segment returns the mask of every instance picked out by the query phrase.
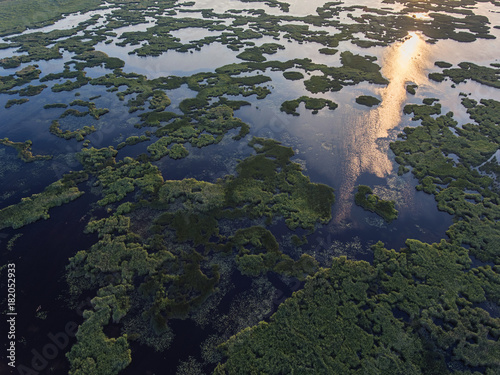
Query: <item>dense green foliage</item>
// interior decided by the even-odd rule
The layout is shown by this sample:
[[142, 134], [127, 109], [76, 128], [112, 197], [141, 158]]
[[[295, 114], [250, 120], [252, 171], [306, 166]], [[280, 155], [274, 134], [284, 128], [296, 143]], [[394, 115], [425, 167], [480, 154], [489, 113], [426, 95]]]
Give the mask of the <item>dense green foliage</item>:
[[[260, 278], [268, 272], [303, 279], [311, 275], [303, 289], [282, 305], [271, 321], [243, 331], [224, 346], [229, 359], [216, 370], [220, 373], [420, 373], [439, 374], [481, 371], [493, 375], [499, 365], [499, 322], [481, 308], [484, 302], [499, 304], [499, 167], [492, 155], [498, 150], [499, 102], [464, 98], [463, 104], [474, 123], [459, 126], [449, 114], [441, 116], [441, 105], [431, 98], [424, 99], [423, 105], [407, 105], [403, 111], [422, 121], [422, 126], [409, 129], [392, 146], [403, 174], [411, 169], [419, 181], [418, 189], [435, 195], [440, 209], [454, 215], [455, 221], [448, 233], [451, 241], [430, 245], [409, 239], [403, 251], [387, 251], [380, 243], [374, 247], [374, 265], [335, 258], [332, 268], [318, 270], [317, 260], [299, 250], [288, 255], [268, 227], [283, 222], [296, 233], [288, 238], [296, 249], [316, 227], [330, 221], [334, 195], [331, 187], [311, 182], [299, 165], [291, 161], [293, 150], [269, 139], [255, 138], [249, 142], [255, 153], [237, 163], [235, 173], [210, 182], [188, 179], [163, 181], [160, 166], [188, 156], [189, 146], [202, 147], [218, 144], [233, 130], [235, 142], [248, 135], [250, 126], [235, 116], [235, 111], [251, 103], [240, 99], [252, 96], [262, 100], [272, 93], [270, 72], [280, 71], [286, 80], [304, 80], [304, 88], [314, 94], [334, 91], [363, 82], [387, 85], [375, 57], [343, 51], [337, 60], [338, 45], [348, 41], [362, 48], [388, 45], [419, 29], [429, 42], [449, 38], [463, 42], [492, 37], [486, 17], [473, 14], [474, 1], [402, 1], [399, 12], [327, 1], [311, 15], [267, 14], [263, 9], [231, 10], [219, 14], [210, 9], [191, 9], [191, 2], [110, 0], [110, 14], [97, 14], [68, 29], [24, 34], [6, 38], [0, 49], [16, 48], [16, 55], [0, 59], [0, 66], [8, 71], [24, 64], [21, 70], [0, 77], [0, 94], [20, 96], [7, 101], [6, 107], [26, 103], [22, 108], [34, 106], [39, 98], [27, 100], [49, 87], [60, 100], [76, 89], [115, 92], [131, 113], [139, 112], [136, 129], [155, 128], [136, 135], [115, 138], [116, 147], [88, 148], [89, 139], [76, 157], [86, 172], [71, 174], [17, 204], [0, 210], [0, 228], [16, 228], [45, 217], [51, 208], [81, 196], [76, 185], [91, 175], [88, 187], [100, 197], [86, 231], [100, 237], [94, 245], [73, 255], [67, 269], [67, 279], [74, 296], [95, 295], [77, 334], [77, 342], [67, 354], [73, 374], [117, 374], [131, 362], [130, 340], [164, 351], [173, 339], [168, 320], [190, 318], [221, 287], [224, 267], [222, 256], [243, 275]], [[120, 47], [131, 46], [129, 54], [156, 56], [171, 52], [195, 53], [212, 44], [224, 45], [241, 61], [187, 76], [148, 77], [125, 70], [125, 62], [96, 49], [99, 42]], [[0, 34], [15, 33], [29, 27], [51, 24], [64, 13], [96, 8], [101, 1], [34, 0], [0, 1]], [[46, 116], [54, 116], [49, 131], [58, 138], [82, 140], [106, 123], [78, 128], [71, 121], [90, 114], [97, 122], [109, 110], [95, 106], [96, 97], [44, 105]], [[439, 60], [435, 65], [444, 70], [428, 75], [436, 82], [450, 78], [455, 84], [470, 80], [498, 88], [498, 63], [485, 67], [465, 62], [455, 67]], [[269, 61], [287, 42], [312, 43], [325, 61], [334, 61], [334, 67], [307, 59]], [[367, 186], [359, 186], [355, 201], [391, 222], [397, 215], [393, 202], [380, 200]], [[326, 99], [303, 96], [283, 103], [280, 110], [293, 115], [301, 102], [315, 113], [327, 106], [333, 111], [338, 104]], [[27, 162], [51, 157], [31, 154], [31, 142], [12, 142], [5, 138], [0, 143], [17, 149], [20, 157]], [[173, 32], [201, 28], [215, 33], [183, 43]], [[67, 58], [61, 70], [42, 74], [36, 61]], [[135, 158], [118, 156], [118, 150], [141, 143], [146, 153]], [[195, 91], [192, 97], [182, 97], [178, 106], [167, 112], [176, 89]], [[247, 3], [260, 2], [288, 13], [289, 4], [275, 0], [240, 0]], [[471, 267], [469, 253], [482, 261], [492, 261], [498, 265]], [[119, 28], [144, 24], [153, 21], [144, 31], [117, 32]], [[376, 105], [380, 100], [366, 96], [355, 99], [359, 104]], [[110, 324], [120, 325], [121, 332], [110, 336]], [[408, 16], [418, 13], [429, 13], [426, 20]], [[414, 95], [417, 85], [407, 84], [407, 92]], [[347, 12], [348, 22], [341, 21], [340, 13]], [[256, 43], [264, 37], [277, 43]]]
[[283, 76], [288, 80], [300, 80], [304, 78], [304, 76], [301, 72], [293, 71], [285, 71], [284, 73], [283, 71]]
[[[89, 114], [97, 120], [103, 115], [109, 112], [109, 109], [105, 108], [97, 108], [94, 102], [85, 101], [81, 100], [75, 100], [70, 103], [70, 106], [78, 106], [85, 107], [89, 108], [87, 112], [83, 112], [85, 116], [86, 115]], [[67, 116], [64, 114], [71, 110], [67, 110], [60, 116], [61, 118]]]
[[236, 56], [243, 60], [251, 61], [256, 62], [261, 62], [267, 60], [262, 54], [272, 54], [276, 53], [278, 49], [284, 49], [284, 46], [274, 43], [266, 43], [258, 47], [254, 47], [245, 49], [242, 53]]
[[414, 85], [410, 84], [406, 86], [406, 90], [409, 94], [414, 95], [416, 94], [416, 90], [418, 87], [418, 85]]
[[358, 96], [356, 99], [356, 103], [370, 107], [371, 107], [380, 103], [380, 100], [372, 96], [368, 96], [362, 95], [363, 96]]
[[252, 328], [244, 330], [223, 345], [229, 360], [216, 369], [215, 374], [252, 374], [256, 373], [279, 374], [295, 372], [341, 374], [351, 373], [416, 374], [447, 374], [451, 368], [474, 368], [481, 366], [487, 369], [486, 373], [494, 374], [499, 364], [500, 338], [500, 320], [490, 317], [487, 312], [475, 306], [477, 302], [484, 301], [487, 290], [500, 291], [499, 276], [484, 285], [485, 275], [496, 275], [490, 266], [470, 269], [471, 262], [466, 249], [444, 242], [431, 245], [408, 239], [406, 248], [399, 252], [386, 250], [380, 242], [373, 249], [375, 258], [372, 265], [362, 261], [349, 261], [344, 258], [336, 258], [331, 268], [320, 271], [306, 282], [305, 286], [282, 304], [269, 323], [263, 322]]
[[28, 85], [28, 86], [24, 88], [19, 90], [19, 95], [22, 96], [35, 96], [39, 94], [46, 88], [47, 88], [47, 85], [39, 85], [35, 86], [31, 85]]
[[337, 53], [338, 51], [337, 49], [329, 48], [321, 48], [320, 47], [319, 52], [326, 55], [333, 55]]
[[[334, 201], [333, 190], [325, 185], [312, 183], [301, 172], [300, 166], [290, 161], [293, 152], [290, 148], [282, 146], [277, 142], [260, 138], [255, 138], [249, 143], [258, 153], [240, 162], [236, 168], [237, 174], [220, 180], [215, 184], [185, 180], [184, 182], [168, 181], [160, 188], [159, 195], [161, 205], [172, 203], [179, 199], [188, 199], [178, 211], [165, 213], [157, 223], [175, 227], [179, 241], [193, 240], [195, 244], [206, 243], [212, 235], [217, 235], [218, 231], [214, 218], [228, 218], [249, 217], [254, 219], [265, 218], [269, 221], [277, 217], [283, 217], [288, 227], [294, 229], [298, 227], [313, 230], [316, 223], [327, 223], [331, 218], [331, 206]], [[193, 223], [187, 227], [183, 221], [175, 222], [185, 217], [185, 211], [194, 211], [190, 219]]]
[[116, 295], [120, 293], [120, 288], [107, 288], [106, 292], [101, 293], [100, 297], [95, 297], [92, 301], [95, 307], [95, 312], [87, 310], [84, 315], [85, 321], [79, 328], [76, 335], [78, 343], [72, 347], [67, 356], [73, 366], [69, 372], [70, 375], [109, 374], [117, 374], [127, 366], [131, 361], [131, 357], [126, 334], [117, 338], [108, 338], [102, 331], [102, 327], [109, 322], [112, 309], [116, 312], [117, 307]]
[[140, 135], [142, 136], [132, 136], [128, 137], [125, 141], [118, 144], [116, 148], [118, 150], [128, 145], [129, 146], [135, 145], [139, 143], [148, 141], [151, 139], [145, 135]]
[[292, 229], [299, 227], [306, 229], [313, 229], [316, 222], [327, 223], [331, 218], [331, 206], [334, 201], [333, 189], [325, 185], [311, 183], [309, 179], [301, 173], [300, 166], [290, 161], [293, 151], [289, 148], [280, 146], [278, 142], [258, 138], [254, 138], [249, 144], [256, 150], [257, 154], [242, 161], [237, 167], [238, 176], [226, 180], [225, 185], [226, 205], [233, 207], [235, 211], [244, 211], [254, 215], [271, 217], [275, 215], [283, 216], [288, 227]]
[[9, 99], [5, 105], [5, 108], [9, 108], [15, 105], [20, 105], [25, 103], [29, 101], [29, 99], [27, 98], [23, 98], [21, 99]]
[[29, 27], [38, 27], [52, 23], [64, 14], [79, 11], [89, 10], [96, 8], [101, 4], [101, 0], [87, 0], [83, 1], [71, 0], [60, 0], [56, 3], [49, 0], [24, 0], [8, 1], [9, 0], [0, 2], [0, 35], [20, 32]]
[[[292, 372], [316, 373], [323, 372], [335, 374], [369, 372], [389, 374], [423, 374], [471, 373], [480, 367], [485, 374], [496, 374], [500, 361], [500, 319], [493, 317], [479, 305], [487, 300], [497, 306], [500, 301], [500, 286], [498, 248], [498, 190], [491, 179], [477, 172], [477, 167], [496, 176], [497, 164], [488, 160], [498, 148], [500, 139], [498, 132], [500, 102], [482, 99], [480, 104], [465, 97], [463, 101], [476, 124], [464, 124], [459, 128], [449, 112], [446, 116], [432, 117], [440, 114], [440, 105], [429, 99], [422, 105], [408, 105], [404, 113], [413, 113], [416, 120], [422, 120], [422, 126], [404, 129], [403, 139], [390, 144], [404, 173], [409, 166], [421, 184], [417, 188], [435, 195], [440, 209], [455, 215], [455, 222], [448, 232], [450, 240], [431, 245], [415, 240], [407, 240], [405, 248], [399, 251], [386, 250], [381, 242], [373, 247], [374, 261], [372, 265], [365, 262], [334, 258], [332, 267], [321, 271], [307, 281], [305, 287], [281, 305], [270, 321], [242, 331], [223, 345], [228, 360], [217, 367], [215, 374], [250, 373], [280, 374]], [[359, 186], [355, 202], [373, 208], [379, 201], [368, 186]], [[484, 261], [493, 261], [496, 265], [472, 266], [471, 254]], [[458, 163], [450, 158], [451, 153], [458, 158]]]
[[315, 93], [341, 90], [343, 86], [354, 85], [363, 81], [367, 81], [371, 83], [380, 84], [386, 84], [389, 82], [380, 74], [380, 66], [374, 63], [376, 57], [355, 55], [349, 51], [345, 51], [341, 53], [341, 67], [327, 67], [326, 65], [314, 64], [304, 64], [305, 70], [319, 70], [324, 74], [321, 76], [313, 76], [304, 82], [306, 89], [311, 92]]
[[[317, 271], [317, 261], [305, 254], [296, 260], [282, 253], [274, 236], [262, 226], [253, 226], [236, 230], [230, 237], [219, 233], [218, 221], [224, 218], [248, 217], [252, 219], [282, 217], [290, 228], [302, 227], [313, 230], [316, 223], [327, 223], [330, 219], [334, 196], [331, 188], [310, 182], [301, 172], [299, 165], [289, 162], [294, 151], [271, 140], [255, 138], [249, 143], [257, 153], [239, 163], [236, 176], [228, 176], [214, 184], [192, 179], [177, 181], [163, 181], [159, 170], [151, 164], [126, 157], [123, 161], [115, 162], [116, 151], [112, 148], [82, 150], [78, 157], [87, 172], [95, 176], [103, 197], [98, 203], [104, 207], [121, 201], [138, 188], [134, 202], [123, 202], [114, 215], [90, 222], [86, 231], [99, 233], [99, 242], [87, 250], [78, 252], [70, 261], [67, 278], [73, 293], [79, 294], [86, 290], [98, 290], [97, 297], [93, 299], [94, 311], [88, 311], [77, 335], [78, 341], [68, 355], [74, 374], [91, 370], [101, 373], [116, 371], [129, 362], [128, 339], [125, 335], [116, 340], [106, 337], [103, 332], [111, 317], [115, 323], [127, 316], [129, 310], [139, 308], [149, 330], [135, 335], [134, 339], [155, 342], [152, 338], [169, 334], [168, 320], [172, 318], [185, 318], [214, 292], [219, 279], [218, 266], [211, 264], [210, 273], [206, 273], [209, 251], [235, 253], [235, 264], [243, 274], [255, 276], [271, 271], [301, 278]], [[194, 250], [166, 251], [163, 238], [173, 229], [179, 243], [187, 242], [196, 246], [204, 245], [204, 254]], [[134, 233], [131, 228], [135, 221], [134, 213], [145, 209], [156, 219], [153, 226], [141, 235]], [[110, 356], [100, 356], [104, 351]]]
[[12, 90], [13, 88], [22, 86], [30, 82], [39, 78], [41, 70], [37, 69], [38, 66], [34, 65], [29, 65], [13, 74], [0, 77], [0, 93], [13, 94], [19, 93], [19, 90]]

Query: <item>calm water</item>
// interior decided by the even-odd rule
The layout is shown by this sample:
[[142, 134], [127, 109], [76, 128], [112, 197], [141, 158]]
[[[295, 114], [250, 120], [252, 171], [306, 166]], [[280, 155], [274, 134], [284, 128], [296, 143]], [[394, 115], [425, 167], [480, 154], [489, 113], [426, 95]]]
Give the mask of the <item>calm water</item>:
[[[340, 43], [337, 54], [330, 56], [319, 54], [319, 44], [282, 41], [286, 48], [267, 59], [285, 61], [294, 58], [311, 58], [314, 62], [340, 67], [340, 52], [348, 50], [354, 53], [376, 56], [383, 74], [391, 83], [386, 86], [364, 83], [346, 87], [335, 93], [313, 94], [306, 91], [301, 81], [294, 82], [284, 79], [281, 72], [265, 71], [273, 80], [267, 84], [272, 92], [266, 99], [244, 98], [253, 104], [236, 111], [235, 115], [251, 125], [251, 131], [245, 140], [237, 142], [229, 135], [219, 144], [200, 149], [189, 147], [190, 156], [177, 162], [166, 158], [157, 163], [166, 179], [195, 178], [212, 182], [235, 171], [236, 161], [252, 154], [246, 142], [253, 136], [271, 137], [294, 149], [294, 161], [300, 164], [312, 181], [328, 184], [335, 189], [336, 202], [332, 210], [333, 220], [308, 238], [309, 243], [298, 250], [285, 241], [290, 231], [278, 223], [272, 229], [285, 252], [297, 257], [301, 251], [313, 254], [326, 266], [332, 256], [345, 255], [353, 259], [371, 260], [369, 245], [381, 239], [388, 247], [401, 248], [408, 237], [430, 242], [446, 237], [445, 232], [452, 221], [450, 216], [437, 210], [433, 197], [415, 190], [416, 180], [409, 174], [397, 176], [397, 166], [389, 145], [406, 126], [417, 126], [401, 110], [406, 103], [420, 103], [424, 97], [440, 97], [444, 112], [453, 111], [458, 122], [470, 121], [460, 102], [459, 92], [470, 92], [473, 99], [489, 98], [500, 100], [498, 90], [470, 82], [460, 84], [451, 92], [449, 80], [438, 84], [427, 79], [429, 72], [440, 71], [433, 62], [443, 60], [455, 64], [465, 60], [485, 65], [498, 61], [498, 40], [481, 40], [466, 44], [444, 39], [430, 45], [419, 32], [412, 32], [404, 41], [396, 42], [387, 47], [360, 48], [347, 41]], [[64, 268], [68, 258], [80, 250], [89, 248], [97, 238], [83, 234], [88, 208], [98, 198], [89, 191], [81, 199], [50, 211], [51, 219], [33, 224], [16, 231], [4, 230], [0, 232], [1, 264], [12, 261], [17, 264], [17, 308], [20, 314], [17, 329], [22, 339], [18, 346], [18, 363], [29, 366], [33, 358], [50, 342], [48, 334], [62, 331], [68, 322], [82, 323], [76, 307], [68, 307], [65, 298]], [[80, 168], [73, 155], [81, 149], [81, 142], [60, 140], [47, 132], [51, 123], [64, 109], [43, 110], [43, 105], [56, 102], [69, 103], [75, 99], [74, 92], [52, 93], [49, 88], [26, 104], [8, 109], [3, 108], [10, 96], [0, 94], [0, 137], [16, 141], [33, 140], [33, 154], [54, 154], [53, 161], [25, 164], [15, 157], [15, 150], [1, 148], [0, 208], [18, 202], [21, 198], [40, 191], [67, 171]], [[212, 71], [222, 65], [239, 62], [237, 53], [216, 42], [192, 53], [167, 52], [158, 57], [141, 57], [128, 54], [138, 46], [118, 47], [116, 38], [110, 44], [100, 43], [94, 48], [125, 61], [124, 71], [145, 74], [149, 79], [171, 75], [190, 75], [197, 72]], [[101, 94], [95, 101], [98, 107], [109, 108], [110, 112], [97, 121], [92, 118], [60, 120], [65, 128], [93, 125], [99, 130], [88, 138], [94, 147], [114, 146], [129, 136], [143, 134], [133, 126], [139, 122], [138, 113], [128, 114], [128, 108], [104, 87], [87, 85], [77, 90], [83, 100]], [[175, 374], [178, 360], [186, 361], [189, 356], [201, 356], [197, 340], [205, 339], [215, 331], [201, 328], [192, 321], [173, 322], [172, 329], [178, 334], [169, 352], [149, 358], [151, 351], [133, 344], [133, 363], [124, 374]], [[353, 204], [354, 189], [359, 184], [371, 185], [382, 198], [395, 200], [400, 214], [398, 220], [388, 225], [375, 215], [367, 212]], [[279, 111], [282, 102], [303, 95], [331, 99], [340, 105], [334, 112], [325, 109], [314, 115], [301, 104], [298, 118]], [[194, 9], [213, 8], [218, 14], [230, 9], [262, 8], [271, 14], [281, 15], [279, 9], [256, 3], [244, 3], [234, 0], [217, 1], [197, 0]], [[96, 14], [112, 14], [113, 9], [70, 15], [51, 26], [30, 32], [70, 28]], [[300, 1], [290, 1], [290, 15], [303, 16], [315, 13], [315, 9], [326, 2], [322, 0]], [[64, 357], [66, 346], [40, 370], [44, 374], [67, 374], [67, 363]], [[61, 60], [36, 62], [44, 75], [61, 71], [74, 54], [66, 52]], [[183, 42], [221, 34], [196, 28], [172, 32]], [[196, 93], [185, 86], [167, 93], [172, 100], [171, 110], [178, 112], [178, 105], [183, 98], [194, 97]], [[488, 16], [492, 25], [499, 24], [498, 8], [491, 4], [480, 4], [476, 13]], [[233, 295], [243, 295], [249, 288], [249, 279], [233, 274]], [[355, 104], [358, 95], [372, 95], [382, 99], [379, 106], [370, 108]], [[118, 158], [144, 153], [148, 143], [122, 149]], [[147, 23], [118, 29], [117, 33], [146, 30], [154, 24], [151, 18]], [[389, 6], [379, 1], [356, 1], [355, 4], [380, 8]], [[7, 241], [18, 233], [22, 234], [11, 253], [6, 249]], [[102, 68], [87, 69], [88, 77], [98, 77], [108, 72]], [[419, 86], [416, 96], [408, 95], [405, 88], [409, 82]], [[177, 17], [200, 17], [200, 13], [179, 13]], [[0, 58], [12, 55], [13, 49], [0, 50]], [[47, 314], [46, 320], [36, 316], [38, 307]], [[275, 279], [272, 283], [277, 291], [286, 289]], [[276, 41], [266, 37], [254, 41], [258, 44]], [[17, 69], [0, 69], [2, 75], [13, 74]], [[342, 13], [338, 19], [343, 22], [354, 22]], [[230, 301], [221, 303], [221, 311], [229, 309]], [[402, 10], [402, 5], [390, 5], [393, 11]], [[500, 30], [492, 29], [491, 33], [500, 38]], [[350, 12], [356, 15], [364, 13], [360, 9]], [[8, 370], [0, 363], [0, 374]]]

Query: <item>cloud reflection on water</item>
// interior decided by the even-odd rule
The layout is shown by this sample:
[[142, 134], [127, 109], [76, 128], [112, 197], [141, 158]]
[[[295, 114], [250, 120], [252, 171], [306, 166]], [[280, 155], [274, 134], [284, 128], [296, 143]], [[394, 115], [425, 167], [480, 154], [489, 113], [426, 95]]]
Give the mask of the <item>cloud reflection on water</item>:
[[400, 125], [402, 108], [407, 97], [406, 84], [411, 83], [419, 85], [428, 81], [424, 71], [428, 63], [429, 47], [419, 34], [412, 31], [404, 41], [395, 43], [387, 48], [382, 57], [382, 73], [390, 82], [387, 86], [378, 90], [381, 100], [380, 105], [354, 120], [355, 122], [343, 140], [342, 147], [345, 151], [345, 161], [342, 168], [344, 178], [337, 193], [337, 202], [334, 222], [338, 223], [349, 217], [353, 202], [352, 196], [360, 174], [369, 173], [381, 178], [386, 178], [393, 173], [393, 164], [389, 158], [388, 151], [390, 131]]

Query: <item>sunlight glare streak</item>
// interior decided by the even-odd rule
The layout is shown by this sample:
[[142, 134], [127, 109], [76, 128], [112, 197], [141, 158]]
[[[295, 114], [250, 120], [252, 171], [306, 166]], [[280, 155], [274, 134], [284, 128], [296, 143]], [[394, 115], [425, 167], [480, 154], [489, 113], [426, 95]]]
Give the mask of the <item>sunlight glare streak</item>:
[[357, 126], [353, 126], [353, 132], [343, 141], [347, 152], [346, 164], [344, 165], [346, 178], [343, 182], [338, 192], [338, 201], [336, 223], [349, 218], [352, 205], [354, 188], [358, 183], [359, 176], [363, 173], [370, 173], [380, 178], [387, 178], [393, 171], [393, 165], [388, 156], [390, 139], [388, 139], [389, 132], [400, 124], [402, 109], [407, 97], [406, 85], [410, 82], [420, 85], [428, 80], [424, 73], [428, 50], [425, 42], [421, 36], [411, 31], [404, 41], [394, 44], [387, 49], [382, 59], [382, 74], [391, 82], [379, 91], [382, 100], [380, 105], [363, 116], [359, 116]]

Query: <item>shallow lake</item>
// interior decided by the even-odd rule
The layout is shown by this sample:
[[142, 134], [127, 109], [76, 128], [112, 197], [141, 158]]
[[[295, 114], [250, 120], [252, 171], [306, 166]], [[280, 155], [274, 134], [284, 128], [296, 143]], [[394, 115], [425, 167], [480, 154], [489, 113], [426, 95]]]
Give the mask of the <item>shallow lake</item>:
[[[424, 98], [439, 98], [443, 114], [452, 111], [460, 125], [471, 121], [461, 102], [461, 91], [478, 101], [483, 98], [500, 100], [499, 90], [469, 80], [452, 88], [452, 81], [437, 82], [429, 79], [428, 74], [442, 70], [433, 64], [442, 60], [455, 65], [464, 61], [486, 66], [498, 62], [499, 39], [479, 39], [468, 44], [445, 38], [430, 42], [421, 30], [413, 30], [402, 40], [366, 48], [353, 44], [351, 39], [342, 40], [334, 48], [339, 51], [329, 56], [318, 51], [325, 46], [315, 42], [287, 40], [284, 33], [247, 40], [257, 45], [277, 42], [285, 47], [272, 54], [264, 54], [268, 61], [284, 61], [307, 58], [330, 67], [341, 67], [341, 53], [347, 51], [364, 56], [374, 56], [387, 85], [364, 82], [345, 86], [339, 91], [310, 93], [301, 81], [286, 80], [282, 72], [271, 68], [256, 72], [272, 79], [260, 85], [271, 92], [263, 100], [253, 96], [225, 95], [229, 100], [246, 100], [251, 104], [235, 110], [233, 114], [251, 127], [243, 140], [234, 140], [235, 130], [228, 132], [220, 143], [201, 148], [186, 145], [189, 155], [177, 161], [167, 157], [155, 162], [166, 181], [192, 178], [213, 183], [229, 174], [235, 174], [238, 161], [253, 154], [248, 142], [253, 136], [271, 138], [294, 150], [293, 162], [298, 163], [312, 182], [329, 185], [336, 191], [331, 220], [308, 236], [308, 242], [298, 250], [290, 242], [291, 231], [279, 219], [269, 226], [284, 252], [297, 259], [303, 252], [315, 256], [322, 266], [328, 266], [332, 257], [344, 255], [351, 259], [372, 261], [370, 246], [380, 240], [389, 248], [401, 249], [409, 237], [431, 243], [447, 237], [446, 232], [452, 222], [452, 216], [439, 210], [433, 196], [416, 190], [417, 180], [409, 173], [398, 175], [398, 165], [389, 146], [405, 128], [420, 125], [402, 112], [406, 103], [421, 104]], [[70, 171], [83, 168], [74, 155], [82, 149], [82, 143], [55, 137], [48, 128], [66, 110], [59, 108], [44, 109], [45, 105], [55, 103], [70, 105], [75, 99], [92, 100], [98, 108], [106, 108], [110, 111], [100, 118], [67, 116], [58, 120], [65, 131], [94, 125], [96, 131], [86, 137], [93, 148], [116, 146], [130, 136], [145, 134], [137, 127], [146, 108], [130, 112], [126, 105], [135, 93], [120, 100], [116, 94], [126, 89], [121, 85], [115, 93], [102, 85], [85, 85], [72, 91], [52, 92], [51, 86], [66, 82], [66, 78], [41, 82], [48, 74], [62, 72], [66, 64], [76, 57], [76, 52], [62, 51], [62, 59], [26, 61], [16, 68], [0, 68], [0, 75], [7, 76], [35, 63], [42, 74], [29, 85], [49, 85], [39, 94], [29, 98], [29, 102], [4, 108], [10, 99], [20, 99], [19, 95], [0, 94], [0, 137], [16, 142], [33, 141], [32, 154], [53, 155], [53, 160], [25, 163], [16, 157], [17, 151], [7, 147], [0, 149], [0, 209], [19, 202], [22, 198], [38, 193]], [[18, 333], [22, 340], [18, 347], [18, 362], [29, 366], [50, 342], [48, 334], [61, 331], [68, 322], [82, 323], [77, 307], [66, 305], [67, 288], [64, 276], [68, 259], [96, 242], [97, 236], [82, 233], [90, 217], [88, 212], [99, 198], [92, 186], [82, 186], [84, 196], [71, 203], [51, 209], [49, 220], [36, 222], [17, 230], [5, 229], [0, 232], [1, 263], [15, 262], [17, 266], [17, 308], [19, 312]], [[283, 292], [288, 296], [299, 287], [288, 279], [284, 281], [275, 276], [265, 277], [260, 292], [252, 294], [255, 281], [238, 273], [229, 273], [227, 293], [214, 314], [234, 321], [244, 303], [258, 303], [260, 297], [268, 311], [248, 316], [234, 328], [198, 324], [190, 319], [172, 321], [174, 336], [170, 349], [162, 354], [135, 342], [132, 347], [132, 363], [123, 374], [180, 374], [179, 365], [187, 369], [191, 356], [202, 363], [200, 345], [255, 324], [277, 308], [276, 292]], [[170, 76], [186, 77], [203, 72], [214, 73], [220, 66], [244, 62], [238, 55], [244, 50], [234, 51], [219, 40], [186, 52], [169, 50], [157, 56], [137, 56], [133, 50], [149, 43], [143, 40], [137, 45], [119, 46], [123, 33], [146, 32], [155, 25], [156, 19], [148, 13], [147, 22], [116, 28], [92, 48], [124, 61], [123, 72], [142, 74], [149, 80]], [[289, 12], [257, 2], [196, 0], [193, 6], [177, 7], [201, 12], [177, 12], [175, 18], [205, 19], [200, 10], [211, 9], [218, 14], [227, 14], [228, 10], [263, 9], [269, 15], [303, 17], [314, 14], [326, 1], [290, 1]], [[353, 204], [357, 185], [369, 185], [380, 198], [394, 201], [400, 217], [391, 224]], [[67, 30], [95, 15], [103, 16], [96, 24], [88, 27], [88, 31], [97, 30], [113, 18], [114, 8], [68, 15], [51, 26], [26, 31], [22, 34]], [[363, 7], [388, 10], [396, 15], [404, 5], [381, 2], [347, 0], [342, 7], [361, 6], [341, 13], [333, 19], [345, 25], [358, 23], [353, 19], [366, 13]], [[336, 109], [323, 108], [315, 115], [301, 103], [297, 109], [298, 117], [280, 111], [281, 103], [302, 96], [328, 99], [338, 104]], [[219, 38], [226, 32], [197, 27], [172, 30], [170, 35], [184, 44], [210, 37]], [[66, 374], [69, 367], [64, 355], [75, 340], [71, 342], [40, 367], [43, 374]], [[500, 25], [499, 7], [489, 3], [480, 3], [471, 8], [475, 14], [488, 17], [492, 35], [500, 39], [500, 30], [491, 26]], [[184, 84], [177, 88], [164, 91], [172, 101], [166, 110], [181, 115], [180, 104], [185, 98], [194, 98], [198, 93]], [[145, 153], [153, 141], [125, 147], [117, 156], [118, 161]], [[94, 79], [113, 73], [110, 69], [99, 66], [85, 69], [86, 77]], [[380, 99], [380, 105], [369, 107], [355, 103], [360, 94]], [[0, 58], [27, 55], [13, 47], [0, 50]], [[309, 26], [332, 35], [337, 26]], [[295, 68], [308, 79], [322, 72]], [[407, 92], [407, 84], [419, 85], [415, 96]], [[109, 326], [107, 334], [118, 336], [121, 328]], [[205, 359], [204, 370], [211, 371], [216, 363]], [[427, 20], [428, 11], [407, 16]], [[21, 234], [10, 251], [6, 246], [16, 234]], [[14, 36], [4, 36], [1, 41], [7, 42]], [[289, 21], [299, 26], [302, 21]], [[299, 235], [308, 233], [299, 229]]]

